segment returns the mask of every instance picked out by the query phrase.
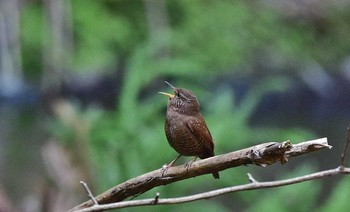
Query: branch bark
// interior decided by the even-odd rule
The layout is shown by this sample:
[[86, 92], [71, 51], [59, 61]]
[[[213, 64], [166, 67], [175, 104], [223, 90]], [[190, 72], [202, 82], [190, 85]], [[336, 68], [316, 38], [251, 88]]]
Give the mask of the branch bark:
[[[118, 202], [130, 197], [141, 194], [157, 186], [169, 184], [177, 181], [205, 174], [209, 174], [230, 168], [244, 165], [253, 164], [265, 167], [266, 166], [277, 162], [286, 163], [290, 157], [294, 157], [300, 155], [327, 148], [330, 149], [331, 147], [328, 143], [326, 138], [322, 138], [316, 140], [308, 141], [293, 145], [290, 141], [264, 143], [240, 150], [201, 160], [193, 163], [190, 168], [187, 169], [184, 165], [172, 167], [167, 170], [167, 172], [162, 175], [161, 169], [156, 170], [131, 179], [112, 188], [99, 195], [95, 198], [100, 205], [114, 202]], [[71, 209], [70, 211], [74, 211], [79, 210], [93, 206], [95, 204], [90, 200], [89, 200]], [[160, 198], [157, 203], [159, 204]]]

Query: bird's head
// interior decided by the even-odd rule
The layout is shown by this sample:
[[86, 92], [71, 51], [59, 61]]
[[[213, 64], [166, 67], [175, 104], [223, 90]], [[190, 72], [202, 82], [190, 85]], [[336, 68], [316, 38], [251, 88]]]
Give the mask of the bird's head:
[[174, 94], [171, 94], [163, 92], [158, 92], [161, 94], [165, 95], [169, 97], [168, 106], [168, 110], [174, 110], [180, 113], [188, 115], [196, 115], [200, 110], [199, 108], [200, 106], [196, 96], [190, 91], [186, 89], [181, 88], [177, 88], [170, 84], [169, 82], [165, 81], [173, 90]]

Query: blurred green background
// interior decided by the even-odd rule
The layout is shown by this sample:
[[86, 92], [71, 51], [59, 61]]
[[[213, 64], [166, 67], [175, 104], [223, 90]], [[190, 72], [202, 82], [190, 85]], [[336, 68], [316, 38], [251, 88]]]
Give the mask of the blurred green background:
[[[260, 181], [268, 181], [296, 176], [338, 166], [350, 116], [350, 2], [342, 0], [327, 1], [291, 0], [246, 1], [178, 0], [173, 1], [143, 0], [101, 0], [97, 1], [81, 0], [2, 0], [0, 7], [0, 211], [64, 211], [86, 200], [87, 196], [79, 183], [81, 179], [88, 183], [94, 194], [98, 194], [128, 179], [159, 168], [178, 155], [167, 143], [163, 128], [167, 99], [157, 91], [171, 92], [164, 79], [175, 85], [192, 90], [199, 99], [204, 117], [216, 142], [215, 153], [222, 154], [264, 142], [290, 140], [294, 143], [326, 136], [334, 148], [291, 159], [286, 165], [277, 164], [264, 168], [252, 166], [242, 167], [221, 171], [221, 180], [214, 180], [210, 174], [152, 189], [134, 199], [154, 197], [158, 191], [161, 198], [179, 197], [219, 188], [247, 183], [247, 171]], [[347, 199], [350, 194], [350, 179], [346, 177], [334, 177], [286, 187], [228, 194], [212, 199], [177, 205], [144, 207], [144, 211], [251, 211], [347, 211]], [[137, 211], [141, 208], [129, 208], [122, 211]], [[184, 158], [177, 163], [184, 163], [192, 158]]]

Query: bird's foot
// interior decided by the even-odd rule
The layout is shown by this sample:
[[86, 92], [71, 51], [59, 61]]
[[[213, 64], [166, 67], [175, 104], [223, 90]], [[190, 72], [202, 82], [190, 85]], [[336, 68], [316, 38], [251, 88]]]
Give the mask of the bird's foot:
[[161, 169], [160, 171], [162, 175], [162, 177], [163, 177], [166, 171], [171, 167], [172, 167], [175, 162], [182, 156], [180, 155], [178, 155], [175, 159], [168, 164], [164, 164]]
[[184, 165], [186, 168], [187, 171], [192, 165], [194, 161], [195, 162], [197, 159], [197, 158], [196, 156], [195, 158], [185, 163]]
[[161, 176], [163, 177], [166, 171], [170, 168], [172, 164], [164, 164], [161, 169], [160, 172], [161, 172]]

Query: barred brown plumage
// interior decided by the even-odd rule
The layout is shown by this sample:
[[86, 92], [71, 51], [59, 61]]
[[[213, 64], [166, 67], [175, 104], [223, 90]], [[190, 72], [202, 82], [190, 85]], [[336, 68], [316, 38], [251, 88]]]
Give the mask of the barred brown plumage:
[[[166, 167], [164, 171], [168, 168], [172, 166], [175, 161], [182, 155], [187, 156], [194, 156], [202, 159], [214, 156], [214, 141], [208, 128], [200, 112], [200, 106], [196, 96], [191, 91], [181, 88], [177, 88], [166, 82], [173, 90], [175, 94], [170, 94], [162, 92], [159, 93], [169, 96], [166, 115], [165, 124], [165, 133], [170, 146], [176, 150], [180, 155], [169, 164]], [[219, 175], [218, 171], [213, 173], [214, 178], [219, 179]], [[187, 163], [190, 167], [191, 162]]]

